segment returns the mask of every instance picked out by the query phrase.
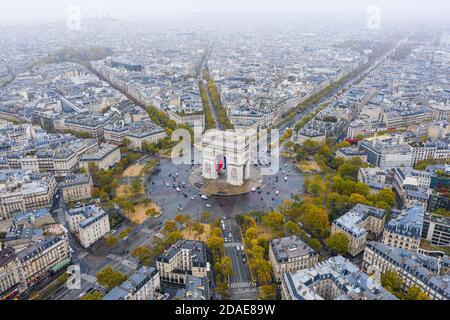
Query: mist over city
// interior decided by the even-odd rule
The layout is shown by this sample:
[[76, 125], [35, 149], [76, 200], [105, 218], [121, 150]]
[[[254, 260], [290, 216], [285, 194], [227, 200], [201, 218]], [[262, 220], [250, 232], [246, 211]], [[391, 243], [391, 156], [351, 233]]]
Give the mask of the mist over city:
[[[183, 316], [213, 318], [221, 315], [278, 318], [294, 314], [303, 300], [376, 300], [381, 306], [385, 300], [450, 300], [450, 2], [442, 0], [379, 1], [211, 0], [72, 0], [5, 0], [0, 6], [0, 300], [141, 300], [177, 319]], [[284, 306], [278, 300], [291, 300]], [[211, 304], [196, 304], [207, 299]]]

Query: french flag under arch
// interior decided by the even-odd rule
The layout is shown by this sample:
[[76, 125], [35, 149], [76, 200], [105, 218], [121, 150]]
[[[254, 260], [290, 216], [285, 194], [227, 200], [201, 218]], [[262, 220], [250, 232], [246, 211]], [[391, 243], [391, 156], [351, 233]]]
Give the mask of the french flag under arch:
[[224, 157], [223, 159], [219, 161], [217, 168], [217, 172], [221, 172], [219, 171], [224, 170], [226, 169], [226, 158]]

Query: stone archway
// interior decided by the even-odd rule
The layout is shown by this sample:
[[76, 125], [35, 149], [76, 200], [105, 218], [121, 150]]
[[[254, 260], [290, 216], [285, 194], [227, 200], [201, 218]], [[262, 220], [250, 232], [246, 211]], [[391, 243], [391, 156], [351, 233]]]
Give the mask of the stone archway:
[[239, 186], [243, 185], [245, 180], [249, 179], [250, 173], [250, 154], [249, 139], [246, 134], [242, 132], [238, 132], [214, 130], [208, 130], [202, 138], [202, 144], [203, 160], [202, 175], [205, 179], [216, 180], [219, 178], [217, 170], [218, 162], [218, 157], [223, 156], [226, 161], [226, 180], [229, 185]]

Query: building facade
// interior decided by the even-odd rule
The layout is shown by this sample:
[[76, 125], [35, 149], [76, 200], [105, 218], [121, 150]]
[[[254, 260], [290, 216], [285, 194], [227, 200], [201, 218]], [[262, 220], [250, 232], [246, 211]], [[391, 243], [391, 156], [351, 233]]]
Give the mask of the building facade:
[[277, 239], [274, 239], [269, 242], [269, 259], [272, 265], [276, 281], [280, 282], [286, 272], [294, 272], [298, 270], [309, 268], [315, 265], [318, 261], [319, 254], [295, 236], [291, 236]]
[[343, 233], [349, 238], [349, 244], [348, 251], [352, 256], [356, 256], [363, 251], [367, 240], [368, 231], [377, 236], [383, 232], [386, 218], [385, 210], [361, 204], [357, 204], [356, 206], [339, 218], [333, 221], [330, 234]]
[[204, 242], [187, 240], [180, 240], [172, 246], [157, 258], [156, 265], [162, 281], [170, 283], [181, 284], [186, 284], [186, 280], [188, 275], [199, 277], [208, 277], [209, 265], [206, 256], [206, 246]]
[[65, 215], [70, 231], [78, 237], [82, 245], [87, 248], [110, 232], [110, 226], [108, 213], [97, 206], [93, 205], [68, 210]]
[[[403, 290], [405, 293], [410, 286], [416, 286], [426, 293], [431, 300], [450, 300], [450, 286], [447, 285], [450, 280], [448, 272], [448, 257], [445, 261], [415, 253], [401, 248], [396, 248], [377, 242], [369, 242], [366, 247], [363, 259], [363, 269], [379, 278], [381, 274], [387, 271], [392, 271], [397, 273], [403, 280]], [[441, 268], [444, 264], [445, 268]]]
[[103, 297], [102, 300], [155, 300], [160, 294], [156, 291], [160, 289], [160, 280], [158, 271], [155, 268], [143, 266], [126, 281], [120, 285], [114, 288]]
[[422, 233], [424, 216], [424, 209], [419, 205], [415, 205], [407, 209], [403, 210], [395, 218], [389, 221], [385, 228], [383, 235], [383, 243], [398, 248], [402, 248], [413, 252], [417, 252], [419, 248]]

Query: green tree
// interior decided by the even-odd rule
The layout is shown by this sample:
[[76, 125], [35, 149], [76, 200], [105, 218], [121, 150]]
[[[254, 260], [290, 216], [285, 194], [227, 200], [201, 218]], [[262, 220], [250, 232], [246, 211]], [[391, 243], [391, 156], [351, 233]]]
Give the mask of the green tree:
[[403, 284], [403, 281], [399, 275], [399, 274], [393, 271], [387, 271], [381, 275], [381, 283], [384, 288], [395, 295], [399, 297], [401, 297], [401, 292]]
[[233, 270], [231, 258], [229, 256], [225, 256], [223, 257], [215, 263], [214, 270], [218, 273], [224, 278], [227, 279], [233, 274]]
[[190, 221], [190, 217], [186, 215], [182, 214], [180, 214], [175, 217], [175, 221], [183, 225], [185, 225]]
[[176, 222], [172, 220], [168, 220], [164, 225], [163, 230], [165, 233], [169, 233], [173, 232], [178, 231]]
[[330, 236], [326, 241], [327, 245], [332, 252], [337, 255], [347, 253], [349, 244], [349, 239], [346, 234], [338, 232]]
[[211, 219], [211, 215], [210, 213], [206, 211], [202, 211], [201, 214], [201, 221], [206, 222], [207, 222]]
[[284, 226], [284, 228], [285, 232], [289, 235], [298, 235], [303, 231], [297, 223], [291, 221], [287, 221]]
[[322, 250], [322, 246], [319, 240], [314, 238], [312, 238], [307, 241], [307, 244], [316, 251], [320, 251]]
[[183, 239], [183, 236], [181, 232], [177, 231], [173, 231], [168, 234], [166, 238], [166, 242], [167, 246], [169, 246], [176, 243], [179, 240]]
[[246, 230], [245, 235], [246, 239], [250, 240], [252, 239], [256, 239], [258, 232], [258, 231], [255, 227], [251, 227]]
[[114, 236], [108, 236], [107, 238], [106, 236], [105, 242], [107, 246], [111, 248], [116, 246], [118, 242], [118, 239]]
[[211, 251], [217, 255], [220, 255], [222, 252], [224, 243], [224, 239], [221, 237], [215, 236], [211, 236], [207, 241], [207, 245]]
[[279, 230], [282, 227], [284, 219], [283, 215], [277, 212], [270, 212], [262, 217], [262, 221], [263, 225], [267, 228], [271, 228], [275, 230]]
[[150, 265], [151, 261], [151, 252], [149, 248], [147, 247], [142, 247], [138, 246], [132, 251], [131, 255], [135, 258], [139, 260], [139, 262], [145, 265]]
[[148, 216], [156, 216], [160, 213], [154, 208], [150, 208], [146, 210], [145, 214]]
[[335, 150], [339, 150], [338, 149], [350, 147], [352, 145], [347, 141], [345, 140], [341, 142], [336, 144], [334, 147]]
[[106, 287], [109, 291], [115, 287], [116, 286], [126, 281], [127, 277], [127, 276], [117, 271], [114, 271], [110, 266], [105, 268], [101, 271], [96, 274], [96, 277], [99, 284]]
[[264, 285], [259, 288], [259, 298], [262, 300], [276, 300], [276, 286], [275, 284], [272, 284], [268, 285]]
[[192, 229], [195, 235], [196, 240], [197, 239], [205, 232], [205, 228], [204, 228], [203, 224], [199, 223], [200, 222], [197, 222], [193, 223]]
[[330, 224], [328, 215], [326, 209], [314, 205], [310, 205], [307, 209], [302, 219], [305, 226], [315, 234], [322, 237], [326, 236], [328, 233], [330, 228]]
[[138, 177], [132, 181], [132, 189], [134, 194], [136, 195], [140, 193], [142, 189], [142, 182], [140, 178]]
[[124, 238], [128, 236], [132, 231], [132, 228], [130, 227], [125, 228], [123, 231], [122, 230], [119, 234], [119, 237], [123, 239]]
[[415, 286], [410, 286], [412, 287], [409, 287], [407, 292], [404, 297], [404, 300], [430, 300], [430, 299], [426, 293], [422, 291], [419, 287]]
[[92, 291], [84, 295], [79, 299], [81, 300], [100, 300], [102, 299], [104, 295], [100, 292], [95, 290], [96, 291]]
[[271, 284], [272, 282], [273, 272], [271, 264], [267, 261], [261, 258], [256, 258], [258, 259], [253, 259], [250, 263], [250, 267], [253, 269], [259, 283], [263, 285]]

